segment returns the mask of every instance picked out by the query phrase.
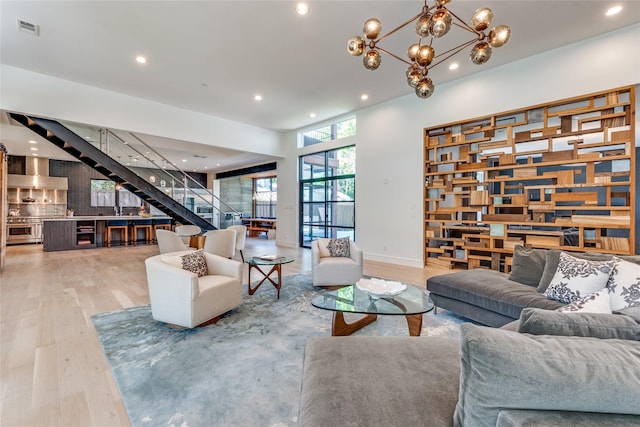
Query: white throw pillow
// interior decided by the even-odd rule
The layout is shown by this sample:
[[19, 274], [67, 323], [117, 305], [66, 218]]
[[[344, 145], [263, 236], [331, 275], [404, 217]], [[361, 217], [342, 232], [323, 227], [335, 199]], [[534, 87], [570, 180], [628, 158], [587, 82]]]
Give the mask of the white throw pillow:
[[580, 299], [605, 287], [609, 278], [611, 272], [617, 261], [613, 259], [608, 261], [592, 261], [576, 258], [561, 251], [558, 267], [547, 289], [544, 294], [547, 298], [568, 304]]
[[608, 280], [607, 286], [610, 292], [611, 306], [613, 311], [619, 310], [633, 306], [640, 305], [640, 265], [616, 258], [617, 262]]
[[590, 294], [565, 306], [558, 309], [557, 311], [564, 312], [602, 313], [611, 314], [612, 310], [610, 302], [609, 290], [605, 288], [591, 294]]
[[317, 240], [319, 248], [319, 253], [320, 257], [330, 257], [331, 255], [329, 248], [329, 244], [331, 240], [330, 238], [317, 238]]

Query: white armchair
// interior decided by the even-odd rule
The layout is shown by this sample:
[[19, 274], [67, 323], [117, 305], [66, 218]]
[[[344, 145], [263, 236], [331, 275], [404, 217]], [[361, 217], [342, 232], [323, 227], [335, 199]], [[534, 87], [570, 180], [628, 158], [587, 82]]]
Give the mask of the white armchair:
[[325, 244], [330, 239], [317, 239], [311, 242], [312, 256], [312, 273], [314, 286], [335, 286], [355, 284], [363, 275], [363, 253], [354, 242], [350, 242], [349, 246], [350, 252], [350, 257], [333, 257], [323, 248], [321, 249], [319, 243]]
[[226, 312], [242, 304], [242, 263], [211, 254], [205, 253], [207, 268], [207, 274], [200, 277], [196, 274], [183, 269], [181, 256], [190, 252], [176, 252], [154, 256], [145, 260], [146, 269], [152, 315], [155, 320], [174, 325], [190, 328], [205, 324], [214, 323]]

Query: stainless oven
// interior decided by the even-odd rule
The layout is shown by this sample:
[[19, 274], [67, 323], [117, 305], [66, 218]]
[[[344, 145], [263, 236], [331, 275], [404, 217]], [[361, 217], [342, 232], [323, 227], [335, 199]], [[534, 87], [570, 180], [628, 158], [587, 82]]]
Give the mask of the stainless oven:
[[7, 224], [7, 244], [34, 243], [40, 243], [42, 240], [42, 222], [40, 218], [23, 218], [12, 217]]

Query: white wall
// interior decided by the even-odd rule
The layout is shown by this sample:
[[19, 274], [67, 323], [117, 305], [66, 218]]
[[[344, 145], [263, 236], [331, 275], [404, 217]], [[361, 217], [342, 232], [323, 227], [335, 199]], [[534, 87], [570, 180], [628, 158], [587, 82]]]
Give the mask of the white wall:
[[[636, 47], [640, 36], [640, 24], [486, 71], [448, 84], [436, 84], [434, 96], [424, 101], [411, 94], [357, 113], [357, 136], [344, 143], [357, 143], [356, 179], [356, 240], [368, 259], [420, 267], [423, 265], [423, 128], [460, 120], [632, 84], [640, 84], [640, 50]], [[296, 131], [285, 135], [286, 159], [278, 162], [278, 245], [297, 246], [298, 216], [297, 157], [310, 151], [296, 148]], [[325, 144], [319, 144], [312, 147], [317, 151], [328, 149]]]
[[34, 115], [89, 124], [114, 129], [119, 129], [238, 150], [276, 156], [281, 156], [283, 151], [281, 133], [138, 98], [6, 65], [0, 65], [0, 109], [26, 113]]

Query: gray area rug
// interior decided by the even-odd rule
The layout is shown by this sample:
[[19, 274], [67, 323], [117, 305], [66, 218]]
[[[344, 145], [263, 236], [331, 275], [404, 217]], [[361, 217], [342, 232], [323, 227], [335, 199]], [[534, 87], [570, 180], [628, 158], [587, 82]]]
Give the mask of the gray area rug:
[[[193, 427], [202, 426], [295, 426], [297, 421], [304, 346], [308, 337], [331, 335], [331, 312], [314, 308], [309, 301], [322, 290], [312, 286], [309, 273], [284, 276], [280, 300], [276, 299], [276, 290], [266, 282], [253, 296], [248, 296], [245, 287], [243, 304], [223, 317], [217, 324], [190, 330], [173, 329], [153, 320], [149, 305], [94, 316], [93, 321], [127, 409], [132, 425], [136, 427], [159, 426]], [[459, 337], [459, 326], [464, 320], [439, 309], [437, 316], [432, 312], [424, 315], [422, 337], [433, 336]], [[377, 320], [353, 335], [409, 335], [404, 316], [379, 316]]]

